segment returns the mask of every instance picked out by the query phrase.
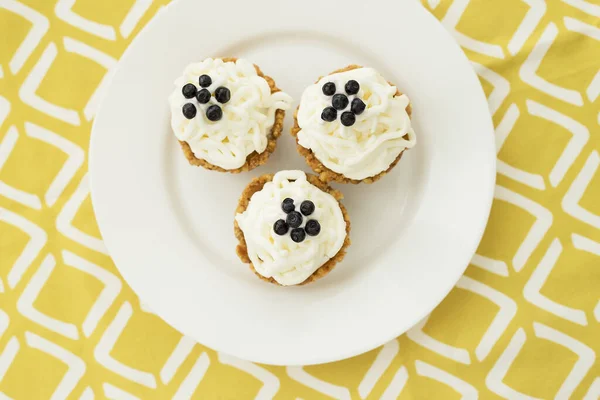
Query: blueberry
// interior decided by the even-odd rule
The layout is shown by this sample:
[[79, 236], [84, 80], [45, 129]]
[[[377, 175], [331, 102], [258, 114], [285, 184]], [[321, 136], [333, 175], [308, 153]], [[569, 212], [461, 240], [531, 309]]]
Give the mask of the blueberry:
[[188, 119], [192, 119], [196, 116], [197, 110], [193, 103], [187, 103], [183, 105], [182, 110], [184, 116]]
[[345, 86], [345, 90], [348, 95], [354, 95], [358, 93], [360, 89], [360, 87], [359, 83], [355, 80], [349, 80], [346, 84]]
[[283, 219], [279, 219], [274, 223], [273, 227], [274, 231], [276, 234], [281, 236], [286, 234], [287, 233], [289, 229], [288, 225]]
[[343, 112], [340, 119], [343, 125], [348, 127], [353, 125], [355, 123], [356, 119], [354, 113], [350, 112]]
[[349, 101], [346, 95], [342, 94], [337, 94], [333, 96], [332, 101], [332, 106], [337, 110], [343, 110], [348, 106], [349, 102]]
[[211, 77], [205, 74], [204, 74], [199, 77], [199, 82], [200, 86], [204, 88], [208, 87], [212, 84], [212, 80]]
[[222, 117], [223, 113], [221, 107], [217, 105], [210, 105], [206, 111], [206, 115], [209, 120], [215, 122], [215, 121], [219, 121]]
[[291, 211], [287, 216], [286, 221], [288, 225], [292, 228], [298, 228], [302, 223], [303, 218], [301, 214], [299, 212], [295, 211]]
[[295, 207], [293, 199], [289, 198], [287, 198], [283, 200], [282, 205], [282, 209], [285, 213], [289, 213], [293, 211], [294, 211]]
[[306, 237], [306, 233], [304, 229], [302, 228], [296, 228], [292, 230], [290, 234], [291, 237], [294, 242], [298, 243], [302, 242], [305, 238]]
[[336, 90], [336, 86], [335, 83], [331, 82], [327, 82], [329, 83], [325, 83], [322, 88], [323, 94], [327, 96], [331, 96], [335, 94]]
[[301, 203], [300, 209], [301, 213], [305, 216], [307, 216], [311, 215], [314, 211], [315, 210], [315, 206], [313, 202], [309, 200], [306, 200]]
[[211, 93], [207, 89], [203, 89], [197, 92], [196, 97], [197, 101], [201, 104], [205, 104], [209, 102], [211, 97]]
[[195, 85], [191, 83], [187, 83], [189, 84], [184, 85], [182, 89], [182, 93], [184, 97], [188, 99], [192, 98], [196, 96], [197, 90]]
[[318, 221], [316, 220], [309, 220], [306, 224], [305, 226], [305, 230], [308, 235], [312, 236], [316, 236], [320, 233], [321, 227]]
[[218, 102], [223, 104], [227, 103], [230, 99], [231, 97], [231, 93], [229, 89], [221, 86], [222, 87], [218, 87], [215, 91], [215, 97]]
[[323, 111], [321, 115], [321, 119], [327, 122], [331, 122], [336, 120], [337, 118], [337, 111], [335, 108], [331, 107], [326, 107]]
[[351, 106], [351, 110], [355, 115], [359, 115], [364, 112], [364, 111], [366, 109], [366, 105], [361, 99], [357, 98], [356, 98], [352, 101]]

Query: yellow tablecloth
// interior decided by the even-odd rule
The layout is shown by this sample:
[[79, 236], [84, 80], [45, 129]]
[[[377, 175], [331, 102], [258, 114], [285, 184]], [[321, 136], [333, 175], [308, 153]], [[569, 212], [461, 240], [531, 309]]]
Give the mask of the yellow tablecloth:
[[97, 230], [89, 196], [86, 155], [93, 115], [111, 68], [143, 25], [165, 4], [167, 0], [0, 0], [0, 399], [184, 399], [319, 399], [330, 398], [471, 399], [600, 398], [600, 276], [600, 1], [591, 0], [424, 0], [425, 4], [464, 48], [482, 82], [495, 123], [498, 152], [498, 183], [490, 222], [482, 243], [464, 277], [440, 307], [407, 334], [367, 354], [329, 365], [284, 368], [257, 365], [219, 354], [184, 337], [141, 306], [108, 257]]

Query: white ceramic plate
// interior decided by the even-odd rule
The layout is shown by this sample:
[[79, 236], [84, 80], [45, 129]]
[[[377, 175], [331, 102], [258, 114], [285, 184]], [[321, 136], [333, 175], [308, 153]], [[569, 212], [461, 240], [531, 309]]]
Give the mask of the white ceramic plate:
[[[246, 0], [207, 2], [179, 0], [166, 7], [143, 31], [123, 56], [94, 124], [90, 153], [92, 197], [100, 229], [109, 251], [125, 280], [149, 307], [177, 329], [214, 349], [252, 361], [285, 365], [315, 364], [343, 359], [372, 349], [399, 335], [426, 316], [449, 292], [468, 264], [484, 231], [492, 200], [495, 175], [493, 128], [483, 91], [466, 57], [440, 24], [414, 0], [348, 0], [341, 2], [314, 0]], [[213, 172], [188, 165], [170, 129], [167, 97], [173, 89], [173, 81], [189, 63], [211, 56], [244, 56], [257, 64], [297, 101], [303, 89], [320, 76], [351, 63], [374, 67], [408, 94], [414, 105], [413, 121], [418, 137], [417, 147], [407, 152], [393, 172], [375, 184], [336, 186], [342, 190], [352, 223], [352, 244], [344, 261], [326, 278], [304, 287], [281, 288], [259, 280], [236, 257], [233, 230], [234, 211], [243, 188], [254, 176], [279, 170], [298, 168], [308, 170], [289, 133], [293, 113], [286, 115], [286, 127], [269, 164], [250, 173], [235, 175]]]

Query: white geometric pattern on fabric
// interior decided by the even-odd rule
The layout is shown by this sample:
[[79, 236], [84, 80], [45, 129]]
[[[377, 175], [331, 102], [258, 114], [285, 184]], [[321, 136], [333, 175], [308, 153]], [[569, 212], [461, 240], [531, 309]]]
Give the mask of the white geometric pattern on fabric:
[[[0, 353], [0, 383], [1, 383], [17, 354], [20, 348], [20, 343], [16, 337], [12, 337], [8, 342], [5, 347]], [[12, 400], [12, 399], [0, 391], [0, 400]]]
[[[14, 289], [33, 262], [37, 257], [46, 244], [48, 238], [46, 233], [43, 229], [17, 214], [13, 213], [6, 209], [0, 208], [0, 221], [7, 223], [19, 229], [30, 238], [8, 273], [7, 278], [8, 286], [12, 289]], [[1, 148], [0, 150], [0, 159], [1, 157]]]
[[382, 395], [380, 400], [396, 400], [401, 393], [408, 380], [408, 373], [406, 367], [402, 366], [397, 370], [392, 380]]
[[505, 55], [501, 46], [493, 44], [489, 44], [472, 38], [456, 30], [456, 27], [469, 4], [470, 0], [455, 0], [451, 5], [445, 16], [441, 21], [444, 26], [454, 37], [461, 46], [470, 50], [492, 57], [500, 59], [504, 59]]
[[553, 215], [550, 211], [539, 204], [519, 194], [501, 186], [496, 185], [495, 198], [501, 200], [519, 207], [536, 217], [536, 221], [532, 226], [525, 239], [520, 246], [513, 258], [512, 262], [514, 270], [518, 273], [522, 269], [534, 250], [535, 250], [551, 227], [553, 219]]
[[[463, 276], [459, 281], [455, 287], [470, 291], [483, 297], [492, 302], [500, 308], [498, 312], [475, 348], [475, 355], [479, 361], [483, 361], [508, 327], [517, 312], [517, 305], [511, 298], [487, 286], [468, 277]], [[472, 364], [468, 349], [459, 348], [443, 343], [426, 334], [423, 329], [429, 318], [429, 316], [407, 332], [407, 336], [412, 340], [421, 345], [445, 357], [464, 364]]]
[[85, 373], [86, 366], [83, 360], [52, 342], [49, 341], [31, 332], [25, 332], [25, 338], [26, 342], [30, 347], [44, 352], [54, 357], [67, 365], [68, 369], [63, 378], [58, 385], [49, 400], [59, 400], [66, 399]]
[[399, 344], [397, 340], [392, 340], [384, 345], [379, 352], [375, 360], [365, 374], [358, 387], [359, 394], [362, 399], [366, 399], [373, 389], [376, 384], [390, 366], [399, 352]]
[[[116, 40], [116, 34], [115, 30], [112, 26], [96, 22], [83, 17], [72, 10], [77, 0], [59, 0], [55, 6], [55, 12], [58, 18], [86, 32], [104, 39], [114, 41]], [[130, 35], [140, 20], [152, 4], [153, 0], [136, 0], [123, 20], [120, 26], [119, 30], [122, 36], [126, 38]]]
[[[555, 398], [560, 399], [569, 399], [575, 389], [583, 379], [594, 363], [595, 359], [595, 354], [593, 350], [584, 344], [561, 332], [540, 323], [534, 322], [533, 324], [534, 332], [536, 337], [548, 340], [567, 348], [577, 355], [578, 359], [556, 393]], [[516, 398], [531, 399], [535, 398], [516, 391], [502, 382], [508, 371], [511, 365], [526, 342], [526, 335], [524, 329], [520, 327], [511, 340], [509, 344], [488, 375], [486, 382], [489, 389], [500, 396], [509, 399]]]
[[341, 400], [351, 400], [351, 395], [349, 389], [345, 387], [338, 386], [315, 377], [304, 370], [304, 368], [299, 366], [294, 367], [288, 366], [286, 369], [288, 376], [292, 379], [306, 386], [333, 398]]
[[[9, 66], [10, 70], [13, 75], [17, 74], [34, 51], [49, 29], [49, 21], [44, 15], [25, 5], [15, 0], [0, 0], [0, 9], [5, 9], [20, 16], [31, 23], [32, 27], [23, 41], [9, 62]], [[0, 70], [2, 70], [1, 65]]]
[[96, 89], [89, 98], [88, 101], [83, 110], [86, 120], [90, 121], [93, 117], [98, 106], [98, 104], [107, 88], [112, 76], [112, 72], [116, 64], [116, 60], [92, 47], [74, 39], [66, 37], [63, 40], [65, 51], [73, 53], [85, 57], [101, 66], [107, 70]]
[[[515, 239], [512, 249], [481, 247], [454, 293], [494, 305], [480, 336], [468, 343], [453, 341], [452, 332], [436, 331], [436, 338], [425, 332], [429, 316], [402, 337], [391, 341], [365, 359], [359, 374], [320, 375], [320, 369], [264, 367], [216, 353], [174, 332], [157, 365], [133, 369], [135, 361], [115, 351], [129, 333], [124, 330], [146, 311], [112, 268], [104, 245], [89, 214], [84, 224], [81, 217], [91, 212], [85, 161], [90, 125], [117, 61], [136, 30], [164, 6], [165, 0], [129, 0], [94, 9], [84, 0], [59, 0], [49, 5], [40, 1], [0, 0], [0, 17], [16, 24], [15, 34], [5, 37], [12, 46], [0, 49], [0, 250], [10, 250], [10, 258], [0, 254], [0, 400], [23, 397], [10, 392], [9, 378], [21, 372], [23, 359], [29, 351], [65, 365], [68, 371], [49, 387], [49, 398], [109, 398], [130, 400], [162, 395], [173, 399], [208, 398], [215, 394], [201, 391], [216, 384], [214, 376], [232, 373], [259, 383], [245, 398], [370, 398], [395, 399], [424, 376], [439, 381], [433, 384], [459, 392], [464, 398], [489, 397], [487, 390], [507, 399], [534, 399], [526, 388], [509, 386], [518, 355], [526, 355], [533, 341], [543, 340], [548, 346], [559, 346], [578, 358], [553, 393], [534, 392], [538, 397], [600, 399], [596, 341], [586, 338], [582, 332], [596, 333], [600, 322], [600, 298], [595, 298], [592, 285], [581, 290], [584, 300], [560, 297], [553, 287], [563, 279], [570, 285], [596, 278], [600, 253], [600, 209], [597, 202], [600, 159], [598, 144], [600, 84], [600, 65], [592, 60], [600, 47], [600, 4], [595, 0], [507, 0], [501, 26], [480, 9], [495, 9], [497, 4], [483, 0], [423, 0], [461, 44], [486, 89], [489, 109], [496, 123], [499, 183], [495, 195], [496, 206], [527, 217], [525, 238], [515, 237], [511, 225], [493, 228], [499, 239]], [[63, 271], [80, 270], [99, 291], [77, 321], [62, 320], [35, 302]], [[47, 93], [57, 87], [51, 76], [59, 71], [65, 55], [93, 65], [99, 72], [92, 82], [81, 82], [79, 106]], [[53, 176], [40, 182], [35, 191], [12, 173], [45, 168], [46, 164], [21, 160], [31, 142], [45, 154], [55, 153], [65, 160]], [[514, 160], [515, 143], [543, 147], [555, 140], [562, 145], [554, 146], [543, 166]], [[589, 64], [565, 73], [555, 58], [570, 59], [578, 45], [587, 46]], [[472, 372], [487, 366], [485, 382], [472, 380]], [[544, 124], [553, 127], [551, 132], [526, 132]], [[351, 360], [326, 368], [353, 368]], [[489, 21], [496, 24], [488, 30], [476, 29]], [[507, 26], [511, 31], [488, 34]], [[482, 20], [473, 24], [475, 10]], [[572, 80], [574, 72], [583, 76], [576, 82]], [[583, 258], [585, 263], [570, 263]]]
[[415, 364], [416, 370], [418, 375], [427, 377], [433, 379], [451, 387], [461, 395], [463, 400], [478, 400], [478, 391], [470, 384], [443, 370], [432, 365], [416, 359]]
[[33, 307], [33, 304], [55, 268], [56, 262], [54, 257], [49, 254], [45, 258], [41, 265], [35, 273], [23, 291], [17, 303], [17, 309], [21, 315], [50, 330], [60, 334], [70, 339], [75, 340], [79, 339], [79, 333], [77, 327], [73, 324], [58, 320], [39, 311]]
[[592, 213], [579, 205], [580, 201], [593, 178], [600, 164], [600, 154], [594, 150], [590, 155], [581, 171], [575, 179], [565, 195], [562, 202], [563, 210], [568, 214], [600, 230], [600, 216]]
[[183, 381], [173, 397], [173, 400], [185, 400], [190, 399], [195, 390], [202, 380], [210, 364], [210, 358], [206, 353], [202, 353], [198, 358], [189, 373]]
[[129, 302], [125, 302], [118, 311], [117, 315], [108, 327], [99, 341], [94, 351], [94, 355], [97, 362], [113, 372], [127, 379], [150, 388], [156, 388], [157, 384], [155, 378], [151, 373], [139, 370], [124, 364], [113, 358], [110, 354], [119, 337], [133, 314], [133, 308]]
[[538, 75], [537, 72], [543, 60], [559, 33], [558, 27], [553, 23], [549, 23], [539, 40], [520, 69], [520, 76], [522, 80], [537, 89], [551, 96], [576, 106], [583, 106], [583, 99], [581, 95], [578, 91], [564, 88], [548, 81]]
[[255, 397], [256, 400], [265, 400], [272, 399], [277, 392], [279, 391], [280, 383], [278, 378], [267, 370], [251, 362], [247, 361], [221, 353], [219, 353], [218, 355], [220, 363], [227, 365], [233, 366], [251, 375], [263, 383], [263, 385]]
[[77, 188], [66, 202], [56, 218], [56, 229], [61, 233], [72, 240], [84, 246], [104, 254], [108, 254], [105, 246], [103, 242], [100, 238], [87, 234], [74, 226], [73, 221], [80, 207], [88, 197], [90, 193], [87, 173], [82, 179]]
[[565, 306], [549, 299], [540, 292], [545, 282], [550, 274], [560, 255], [563, 249], [559, 239], [555, 239], [552, 243], [544, 256], [526, 284], [523, 293], [524, 297], [530, 302], [540, 308], [575, 323], [585, 326], [588, 324], [586, 316], [584, 311]]

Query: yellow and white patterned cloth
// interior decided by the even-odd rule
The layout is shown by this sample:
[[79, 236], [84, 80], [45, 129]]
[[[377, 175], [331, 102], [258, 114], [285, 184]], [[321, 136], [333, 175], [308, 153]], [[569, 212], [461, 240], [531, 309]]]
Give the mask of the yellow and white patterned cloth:
[[534, 399], [600, 399], [600, 83], [600, 0], [424, 0], [424, 4], [446, 27], [465, 50], [487, 94], [496, 129], [498, 156], [498, 179], [493, 209], [485, 237], [465, 275], [440, 307], [407, 334], [369, 353], [333, 364], [305, 367], [275, 367], [258, 365], [219, 354], [180, 335], [143, 307], [119, 275], [101, 242], [89, 198], [86, 155], [95, 107], [116, 62], [139, 31], [167, 0], [0, 0], [0, 399], [300, 399]]

